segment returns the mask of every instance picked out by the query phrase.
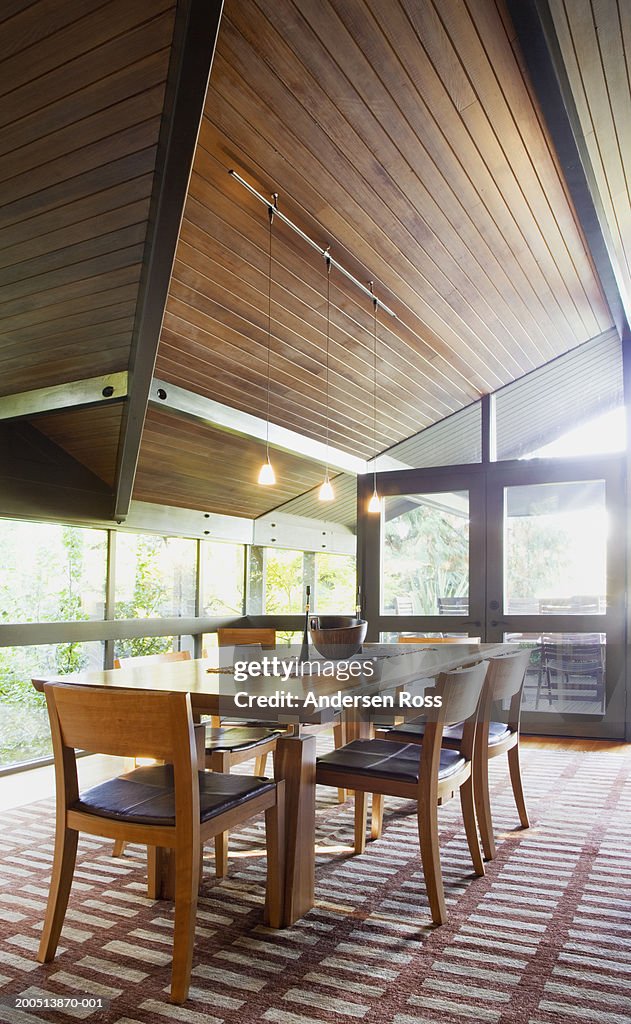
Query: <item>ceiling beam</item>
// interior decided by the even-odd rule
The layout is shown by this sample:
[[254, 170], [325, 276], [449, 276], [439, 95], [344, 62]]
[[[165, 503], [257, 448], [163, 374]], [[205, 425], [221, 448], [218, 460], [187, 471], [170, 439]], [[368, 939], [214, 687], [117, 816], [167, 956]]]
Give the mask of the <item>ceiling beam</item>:
[[[150, 391], [150, 404], [181, 413], [212, 426], [217, 429], [265, 443], [267, 438], [268, 425], [266, 420], [244, 411], [227, 406], [214, 400], [155, 378]], [[269, 444], [271, 448], [282, 450], [317, 463], [357, 475], [367, 471], [367, 462], [358, 457], [270, 421], [269, 426]]]
[[559, 159], [560, 164], [618, 333], [621, 339], [628, 321], [605, 239], [609, 234], [598, 189], [573, 96], [547, 0], [507, 0], [508, 8], [527, 67]]
[[129, 512], [143, 429], [172, 269], [221, 18], [224, 0], [179, 0], [177, 10], [156, 165], [139, 301], [134, 329], [129, 370], [129, 397], [124, 410], [118, 460], [114, 516], [122, 520]]
[[15, 419], [90, 404], [101, 404], [111, 401], [119, 400], [127, 395], [127, 386], [128, 376], [126, 371], [112, 373], [0, 397], [0, 420]]

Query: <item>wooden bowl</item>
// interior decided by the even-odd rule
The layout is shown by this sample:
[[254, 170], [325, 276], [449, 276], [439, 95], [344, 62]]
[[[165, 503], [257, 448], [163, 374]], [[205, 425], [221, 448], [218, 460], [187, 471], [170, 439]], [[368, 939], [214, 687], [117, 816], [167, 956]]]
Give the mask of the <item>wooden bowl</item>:
[[318, 616], [319, 627], [310, 629], [311, 638], [315, 648], [323, 657], [333, 660], [347, 659], [358, 653], [365, 638], [367, 630], [367, 621], [351, 617], [337, 616]]

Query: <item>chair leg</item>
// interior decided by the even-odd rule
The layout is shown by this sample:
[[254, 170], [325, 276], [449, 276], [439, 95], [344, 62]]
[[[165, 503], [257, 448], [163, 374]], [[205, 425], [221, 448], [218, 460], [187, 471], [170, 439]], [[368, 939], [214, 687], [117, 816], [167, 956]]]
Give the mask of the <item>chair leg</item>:
[[192, 843], [189, 847], [175, 849], [175, 871], [176, 879], [172, 974], [170, 998], [173, 1003], [181, 1003], [186, 1000], [189, 988], [194, 945], [199, 877], [199, 843]]
[[229, 836], [228, 832], [224, 832], [215, 836], [214, 842], [215, 850], [215, 871], [216, 877], [221, 878], [226, 877], [228, 873], [228, 844]]
[[523, 828], [529, 828], [530, 824], [524, 795], [521, 775], [519, 749], [518, 742], [515, 746], [508, 750], [508, 758], [510, 777], [514, 796], [521, 824]]
[[75, 867], [78, 838], [78, 831], [65, 828], [56, 834], [52, 876], [44, 925], [37, 956], [37, 960], [42, 963], [50, 962], [54, 958], [65, 916]]
[[[345, 727], [345, 722], [340, 720], [333, 726], [334, 748], [337, 750], [342, 748], [346, 744]], [[342, 804], [345, 803], [348, 798], [348, 791], [344, 788], [338, 788], [338, 803]]]
[[435, 924], [439, 925], [445, 922], [447, 915], [440, 859], [438, 821], [438, 808], [435, 802], [430, 803], [422, 794], [418, 806], [418, 823], [421, 858], [432, 919]]
[[277, 804], [265, 812], [267, 861], [267, 878], [265, 912], [265, 921], [271, 928], [279, 928], [283, 926], [284, 906], [285, 859], [284, 783], [277, 783]]
[[367, 806], [367, 792], [356, 790], [354, 798], [355, 802], [354, 807], [354, 850], [355, 854], [360, 854], [365, 851], [366, 841]]
[[489, 781], [489, 763], [487, 757], [478, 758], [475, 766], [474, 791], [475, 808], [485, 860], [495, 859], [496, 851], [490, 802]]
[[114, 841], [112, 851], [112, 856], [117, 858], [122, 856], [127, 844], [125, 840], [119, 839]]
[[484, 876], [485, 870], [479, 841], [474, 802], [474, 794], [473, 779], [471, 775], [460, 787], [460, 798], [465, 831], [475, 873], [479, 876]]
[[371, 805], [371, 839], [378, 839], [382, 836], [383, 822], [383, 816], [384, 798], [382, 794], [377, 793], [373, 793]]
[[267, 753], [256, 757], [255, 764], [255, 776], [261, 777], [265, 777], [265, 773], [267, 758]]

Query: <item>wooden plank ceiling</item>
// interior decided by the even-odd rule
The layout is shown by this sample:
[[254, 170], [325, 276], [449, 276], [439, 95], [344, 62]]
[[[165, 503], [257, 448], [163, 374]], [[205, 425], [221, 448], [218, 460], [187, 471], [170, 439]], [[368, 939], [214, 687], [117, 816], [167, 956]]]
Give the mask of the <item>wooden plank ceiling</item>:
[[265, 457], [265, 446], [218, 430], [164, 409], [150, 408], [145, 425], [134, 496], [138, 500], [248, 517], [256, 517], [321, 482], [321, 468], [287, 453], [275, 452], [273, 459], [278, 481], [274, 488], [257, 486], [258, 471]]
[[631, 189], [629, 179], [629, 163], [631, 156], [631, 88], [630, 83], [631, 55], [631, 4], [626, 0], [550, 0], [550, 7], [577, 111], [598, 194], [608, 247], [627, 318], [631, 323]]
[[[278, 190], [282, 209], [362, 281], [374, 279], [376, 291], [400, 318], [379, 317], [377, 350], [378, 398], [376, 442], [373, 438], [373, 322], [370, 302], [334, 272], [332, 276], [330, 441], [333, 445], [365, 458], [396, 443], [610, 327], [611, 319], [501, 0], [388, 0], [386, 18], [380, 0], [226, 0], [161, 335], [157, 376], [263, 418], [267, 408], [267, 212], [227, 174], [234, 167], [266, 195]], [[0, 76], [0, 396], [127, 368], [136, 312], [176, 0], [43, 0], [30, 4], [12, 2], [0, 7], [3, 60]], [[258, 515], [318, 484], [322, 470], [293, 456], [274, 454], [279, 484], [269, 491], [254, 484], [263, 448], [161, 410], [149, 410], [133, 497], [247, 516]], [[321, 441], [326, 437], [324, 261], [277, 220], [274, 226], [271, 359], [273, 421]], [[113, 481], [121, 406], [109, 410], [77, 409], [36, 418], [32, 423], [108, 482]]]
[[[134, 325], [175, 14], [175, 0], [72, 0], [42, 0], [36, 3], [0, 4], [0, 127], [0, 395], [8, 395], [127, 368]], [[108, 426], [95, 446], [85, 445], [86, 426], [100, 422], [81, 409], [37, 421], [38, 430], [50, 427], [51, 435], [67, 441], [68, 450], [82, 451], [82, 461], [109, 482], [119, 440], [113, 413], [107, 414]]]
[[[512, 26], [501, 2], [490, 0], [389, 0], [386, 18], [379, 0], [226, 0], [159, 348], [158, 376], [238, 408], [266, 416], [268, 214], [227, 172], [234, 167], [265, 195], [279, 191], [281, 209], [362, 280], [375, 279], [377, 293], [399, 314], [398, 322], [382, 316], [379, 326], [377, 448], [381, 450], [610, 327], [611, 320], [539, 111], [524, 76]], [[273, 421], [322, 440], [326, 433], [324, 261], [277, 220], [274, 232], [271, 360]], [[372, 314], [369, 301], [334, 273], [331, 345], [331, 443], [364, 457], [372, 454]]]

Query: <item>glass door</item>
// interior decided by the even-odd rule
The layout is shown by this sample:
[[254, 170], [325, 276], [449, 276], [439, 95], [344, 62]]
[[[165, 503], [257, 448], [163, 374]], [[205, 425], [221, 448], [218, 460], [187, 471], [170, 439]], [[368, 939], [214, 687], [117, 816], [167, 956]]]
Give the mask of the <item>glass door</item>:
[[439, 470], [390, 472], [379, 479], [379, 490], [383, 498], [381, 516], [364, 516], [364, 534], [368, 530], [363, 549], [364, 606], [373, 639], [396, 641], [400, 635], [419, 635], [455, 640], [469, 636], [481, 639], [483, 632], [484, 598], [484, 527], [482, 482], [479, 474], [465, 470]]
[[619, 459], [600, 459], [597, 464], [583, 461], [567, 464], [498, 463], [487, 466], [487, 596], [486, 638], [532, 648], [531, 664], [525, 690], [522, 721], [524, 731], [562, 735], [624, 737], [625, 688], [624, 681], [624, 567], [623, 467]]
[[358, 481], [358, 550], [363, 609], [369, 623], [368, 639], [396, 641], [402, 635], [421, 635], [455, 641], [466, 637], [529, 647], [532, 652], [522, 720], [524, 731], [544, 734], [623, 738], [625, 725], [625, 570], [624, 463], [618, 456], [588, 460], [532, 460], [385, 473], [379, 476], [379, 493], [383, 498], [380, 516], [364, 512], [372, 489], [372, 476]]

